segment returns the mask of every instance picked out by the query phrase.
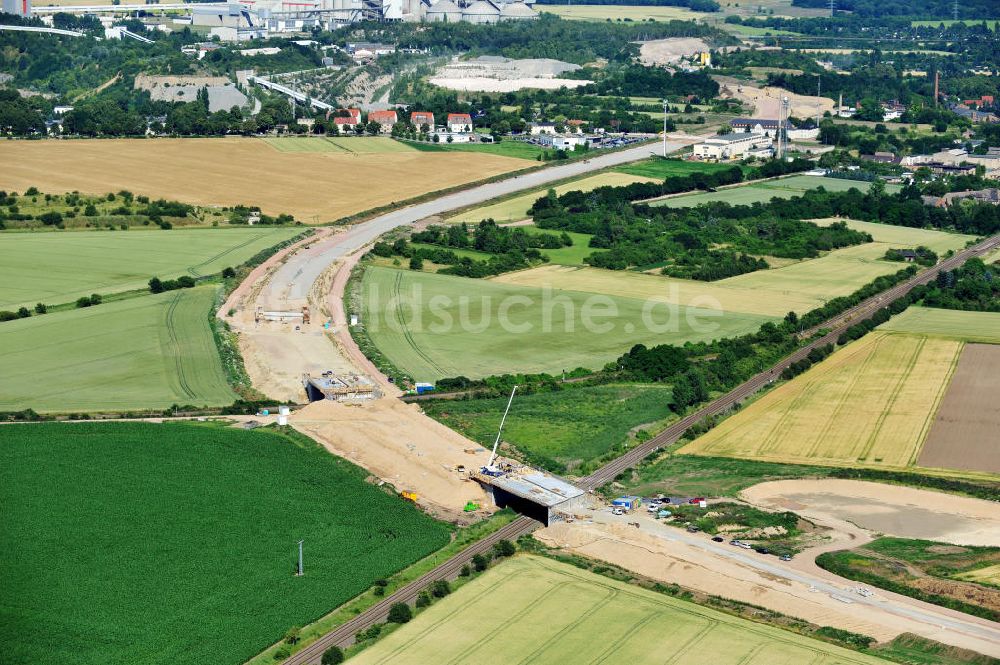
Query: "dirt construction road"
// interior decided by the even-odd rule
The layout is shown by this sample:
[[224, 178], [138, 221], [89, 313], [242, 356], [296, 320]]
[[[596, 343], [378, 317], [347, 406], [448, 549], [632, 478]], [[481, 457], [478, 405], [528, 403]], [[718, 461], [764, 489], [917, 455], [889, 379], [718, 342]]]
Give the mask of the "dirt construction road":
[[[510, 178], [381, 215], [342, 230], [320, 229], [313, 237], [270, 259], [249, 276], [217, 313], [239, 333], [240, 347], [253, 385], [267, 395], [288, 402], [305, 402], [302, 374], [330, 370], [342, 374], [361, 372], [379, 382], [384, 398], [357, 407], [319, 401], [295, 413], [290, 420], [293, 426], [318, 440], [332, 452], [357, 463], [386, 483], [419, 494], [418, 503], [431, 513], [452, 521], [465, 521], [477, 515], [464, 513], [465, 502], [472, 501], [486, 508], [486, 497], [478, 484], [463, 479], [456, 469], [460, 466], [471, 468], [486, 462], [487, 450], [427, 417], [416, 407], [396, 401], [400, 391], [368, 361], [351, 338], [343, 305], [345, 287], [351, 271], [368, 244], [391, 229], [514, 192], [648, 157], [660, 145], [637, 147]], [[311, 311], [310, 323], [256, 322], [254, 313], [258, 306], [265, 311], [300, 311], [306, 305]], [[694, 139], [669, 141], [668, 150], [676, 150]]]
[[[825, 551], [857, 547], [872, 539], [872, 533], [848, 522], [816, 520], [819, 525], [829, 527], [830, 540], [797, 556], [790, 562], [782, 562], [774, 557], [740, 549], [726, 543], [713, 543], [706, 534], [691, 534], [641, 514], [616, 517], [605, 511], [594, 511], [592, 519], [556, 524], [535, 534], [545, 543], [616, 564], [648, 577], [761, 606], [816, 623], [850, 630], [886, 640], [907, 632], [1000, 658], [1000, 628], [987, 621], [881, 590], [868, 597], [856, 593], [858, 584], [828, 573], [814, 564], [814, 557]], [[939, 498], [964, 499], [913, 489], [923, 494], [925, 503]], [[638, 522], [639, 528], [627, 525]]]

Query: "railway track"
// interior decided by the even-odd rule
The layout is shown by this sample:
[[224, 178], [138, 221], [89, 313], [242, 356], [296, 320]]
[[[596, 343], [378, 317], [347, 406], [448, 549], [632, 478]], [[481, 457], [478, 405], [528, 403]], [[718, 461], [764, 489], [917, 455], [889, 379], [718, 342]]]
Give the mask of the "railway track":
[[[723, 413], [775, 380], [788, 365], [805, 357], [814, 348], [836, 342], [839, 335], [852, 325], [903, 296], [915, 287], [931, 281], [940, 272], [958, 267], [968, 259], [985, 253], [1000, 246], [1000, 235], [996, 235], [956, 254], [952, 257], [902, 283], [864, 301], [811, 331], [829, 327], [830, 331], [787, 356], [770, 369], [760, 373], [693, 413], [681, 419], [650, 440], [635, 447], [576, 483], [582, 489], [593, 490], [613, 480], [623, 471], [636, 465], [652, 453], [678, 440], [687, 429], [708, 417]], [[390, 606], [398, 602], [412, 603], [420, 592], [436, 580], [456, 578], [463, 567], [477, 554], [486, 552], [501, 540], [513, 540], [540, 527], [540, 522], [522, 516], [490, 535], [474, 543], [422, 576], [398, 590], [361, 614], [324, 635], [318, 640], [285, 660], [288, 665], [317, 665], [326, 648], [350, 644], [357, 633], [386, 620]]]
[[809, 330], [814, 334], [825, 327], [831, 331], [814, 340], [787, 356], [770, 369], [760, 373], [693, 413], [686, 416], [663, 431], [655, 437], [635, 447], [579, 481], [577, 485], [584, 489], [591, 490], [610, 482], [623, 471], [636, 465], [649, 455], [658, 450], [677, 441], [690, 427], [709, 417], [723, 413], [775, 380], [787, 366], [804, 358], [815, 348], [836, 342], [840, 334], [856, 323], [862, 321], [880, 309], [886, 307], [916, 287], [927, 283], [936, 278], [938, 273], [956, 268], [970, 258], [982, 255], [1000, 245], [1000, 234], [980, 242], [912, 278], [862, 302], [821, 325]]

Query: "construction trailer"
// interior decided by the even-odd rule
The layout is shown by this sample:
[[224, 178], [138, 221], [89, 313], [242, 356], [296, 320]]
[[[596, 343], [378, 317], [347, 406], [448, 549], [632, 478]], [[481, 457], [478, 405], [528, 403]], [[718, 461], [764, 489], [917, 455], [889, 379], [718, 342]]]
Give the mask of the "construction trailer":
[[628, 512], [634, 511], [641, 507], [641, 497], [635, 496], [623, 496], [617, 498], [612, 501], [612, 506], [620, 508]]

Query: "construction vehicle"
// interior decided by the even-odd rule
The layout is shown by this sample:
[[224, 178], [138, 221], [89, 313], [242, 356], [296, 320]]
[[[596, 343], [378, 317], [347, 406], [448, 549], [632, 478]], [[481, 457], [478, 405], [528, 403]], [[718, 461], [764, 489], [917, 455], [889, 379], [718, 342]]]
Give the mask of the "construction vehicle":
[[410, 491], [402, 491], [401, 495], [403, 499], [416, 503], [418, 499], [418, 495], [414, 492]]

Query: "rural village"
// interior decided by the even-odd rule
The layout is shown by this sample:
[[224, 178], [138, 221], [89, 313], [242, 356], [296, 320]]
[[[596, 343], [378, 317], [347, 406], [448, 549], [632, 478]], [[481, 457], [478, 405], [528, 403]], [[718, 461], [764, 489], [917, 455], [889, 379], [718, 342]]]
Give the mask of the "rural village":
[[992, 0], [583, 0], [265, 0], [187, 1], [2, 0], [0, 41], [0, 664], [270, 665], [532, 663], [811, 665], [996, 665], [1000, 659], [1000, 4]]

